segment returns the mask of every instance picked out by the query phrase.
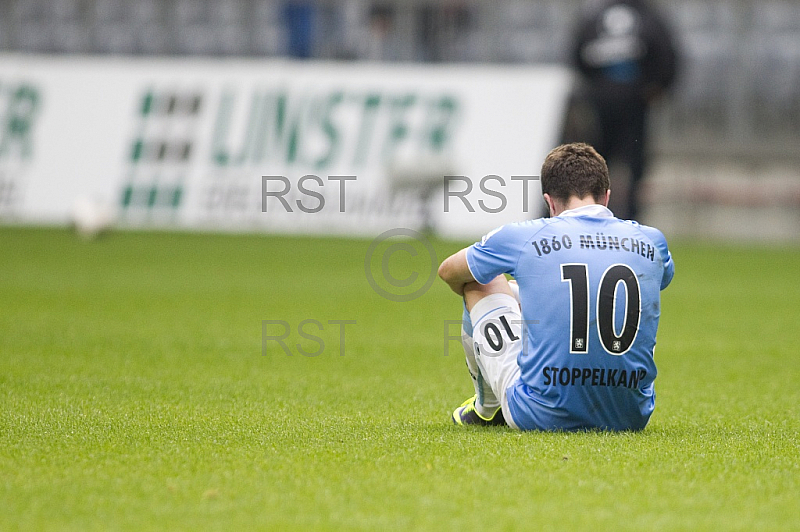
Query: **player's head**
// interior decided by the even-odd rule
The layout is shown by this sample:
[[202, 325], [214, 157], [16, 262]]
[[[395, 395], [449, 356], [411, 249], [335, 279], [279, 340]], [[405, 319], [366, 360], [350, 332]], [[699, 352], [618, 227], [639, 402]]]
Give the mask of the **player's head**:
[[572, 143], [559, 146], [551, 151], [546, 157], [542, 167], [540, 179], [543, 193], [565, 205], [572, 196], [579, 199], [591, 197], [598, 203], [602, 203], [607, 196], [610, 185], [608, 168], [605, 159], [590, 145], [583, 143]]

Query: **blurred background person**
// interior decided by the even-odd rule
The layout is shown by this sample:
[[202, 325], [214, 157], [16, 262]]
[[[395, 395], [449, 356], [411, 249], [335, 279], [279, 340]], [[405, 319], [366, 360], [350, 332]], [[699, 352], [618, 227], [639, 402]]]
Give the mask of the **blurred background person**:
[[673, 83], [676, 76], [677, 53], [672, 34], [663, 18], [645, 0], [602, 0], [589, 2], [582, 11], [572, 40], [571, 59], [580, 76], [574, 95], [564, 134], [564, 141], [583, 141], [592, 143], [618, 173], [620, 168], [627, 170], [627, 176], [615, 176], [614, 183], [628, 182], [627, 190], [616, 188], [612, 197], [611, 208], [620, 219], [636, 219], [639, 215], [639, 186], [646, 172], [648, 112], [651, 103], [660, 97]]
[[368, 25], [369, 29], [368, 36], [362, 46], [363, 50], [362, 59], [373, 61], [382, 61], [397, 60], [398, 43], [396, 33], [396, 10], [393, 5], [386, 3], [375, 3], [369, 7]]
[[307, 59], [312, 57], [314, 44], [314, 27], [315, 5], [310, 1], [291, 0], [286, 2], [283, 7], [283, 14], [287, 35], [287, 51], [289, 56], [301, 59]]

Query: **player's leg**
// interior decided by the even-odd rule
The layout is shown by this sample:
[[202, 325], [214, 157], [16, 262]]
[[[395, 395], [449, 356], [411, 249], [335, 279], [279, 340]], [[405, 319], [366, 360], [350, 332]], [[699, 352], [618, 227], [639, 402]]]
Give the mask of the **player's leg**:
[[[475, 342], [473, 336], [473, 328], [470, 314], [465, 305], [462, 317], [462, 324], [461, 339], [465, 354], [467, 367], [473, 383], [475, 394], [471, 399], [462, 404], [459, 410], [471, 405], [477, 415], [476, 423], [483, 421], [489, 422], [494, 419], [501, 406], [500, 402], [483, 376], [477, 362], [475, 355]], [[458, 417], [453, 418], [455, 423], [462, 424], [466, 421], [460, 417], [466, 415], [467, 411], [461, 411]]]
[[[470, 373], [475, 377], [476, 397], [466, 402], [453, 413], [453, 420], [458, 424], [512, 424], [504, 391], [520, 376], [516, 359], [522, 347], [522, 333], [520, 309], [511, 287], [502, 275], [486, 285], [471, 283], [466, 286], [464, 291], [466, 307], [469, 311], [469, 320], [464, 319], [465, 329], [471, 329], [469, 337], [464, 339]], [[471, 346], [467, 347], [468, 340]]]

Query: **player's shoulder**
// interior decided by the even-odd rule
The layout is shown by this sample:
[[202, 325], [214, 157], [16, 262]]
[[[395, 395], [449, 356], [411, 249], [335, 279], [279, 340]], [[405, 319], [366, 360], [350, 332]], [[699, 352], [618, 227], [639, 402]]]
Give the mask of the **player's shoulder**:
[[642, 224], [636, 221], [630, 220], [622, 220], [623, 223], [629, 224], [634, 228], [656, 244], [661, 244], [666, 245], [666, 238], [660, 230], [654, 227]]
[[654, 246], [658, 250], [664, 264], [668, 265], [672, 263], [672, 258], [666, 238], [660, 230], [654, 227], [641, 224], [635, 221], [626, 220], [622, 222], [629, 224], [642, 235], [650, 241]]
[[544, 228], [553, 222], [554, 219], [542, 218], [534, 219], [510, 223], [496, 228], [484, 235], [480, 242], [482, 245], [490, 241], [508, 240], [517, 241], [525, 241], [531, 238]]

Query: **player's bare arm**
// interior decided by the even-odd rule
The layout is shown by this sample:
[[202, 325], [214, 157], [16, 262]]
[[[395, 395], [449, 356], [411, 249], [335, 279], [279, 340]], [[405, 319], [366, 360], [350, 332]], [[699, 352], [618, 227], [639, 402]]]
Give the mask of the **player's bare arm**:
[[466, 248], [465, 248], [445, 259], [441, 264], [438, 270], [439, 277], [447, 283], [454, 292], [460, 296], [464, 296], [464, 288], [466, 284], [476, 282], [476, 281], [469, 269], [466, 257]]
[[457, 294], [464, 297], [467, 309], [471, 310], [477, 301], [488, 295], [496, 293], [504, 293], [514, 297], [514, 293], [504, 275], [499, 275], [487, 284], [480, 284], [474, 278], [468, 267], [465, 248], [443, 261], [438, 270], [439, 275], [451, 288]]

